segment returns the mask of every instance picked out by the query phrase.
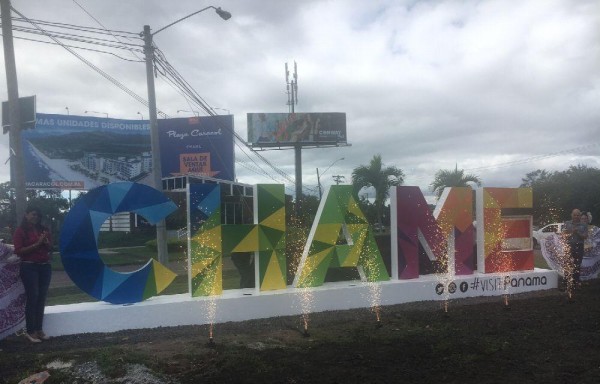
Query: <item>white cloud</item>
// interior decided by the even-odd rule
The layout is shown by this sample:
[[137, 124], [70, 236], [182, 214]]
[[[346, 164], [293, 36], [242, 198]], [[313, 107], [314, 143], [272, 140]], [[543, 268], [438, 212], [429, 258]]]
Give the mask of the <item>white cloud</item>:
[[[332, 184], [331, 174], [344, 175], [349, 182], [352, 169], [380, 153], [385, 163], [405, 170], [407, 183], [427, 188], [437, 170], [457, 166], [479, 175], [487, 186], [518, 186], [527, 172], [540, 168], [562, 170], [579, 163], [600, 167], [598, 137], [600, 78], [597, 69], [600, 58], [599, 25], [600, 5], [597, 1], [535, 0], [512, 2], [490, 0], [475, 2], [435, 1], [254, 1], [228, 0], [217, 4], [232, 13], [230, 21], [223, 21], [211, 11], [196, 15], [156, 35], [154, 40], [168, 60], [210, 105], [234, 112], [237, 133], [246, 138], [246, 112], [287, 112], [283, 63], [299, 63], [299, 112], [346, 112], [350, 147], [303, 150], [303, 181], [309, 188], [316, 188], [316, 168], [324, 169], [343, 156], [321, 180], [324, 185]], [[91, 110], [109, 113], [110, 117], [136, 119], [138, 111], [147, 117], [146, 108], [59, 47], [17, 40], [15, 44], [21, 95], [37, 94], [39, 112], [78, 114]], [[192, 1], [97, 1], [76, 0], [107, 28], [138, 33], [146, 23], [156, 30], [204, 6]], [[13, 6], [30, 18], [99, 27], [74, 1], [13, 0]], [[125, 61], [104, 54], [84, 51], [80, 54], [146, 99], [145, 64]], [[172, 116], [191, 107], [179, 93], [159, 78], [157, 82], [158, 107]], [[268, 151], [260, 153], [294, 178], [294, 151]], [[240, 166], [237, 170], [239, 181], [249, 183], [274, 181]], [[241, 151], [236, 158], [252, 167], [257, 167]], [[0, 139], [0, 153], [8, 154], [6, 136]], [[8, 180], [8, 168], [0, 166], [0, 179]], [[271, 174], [275, 173], [246, 150], [262, 168]], [[121, 50], [122, 56], [136, 61], [136, 56]], [[6, 100], [3, 76], [0, 96]]]

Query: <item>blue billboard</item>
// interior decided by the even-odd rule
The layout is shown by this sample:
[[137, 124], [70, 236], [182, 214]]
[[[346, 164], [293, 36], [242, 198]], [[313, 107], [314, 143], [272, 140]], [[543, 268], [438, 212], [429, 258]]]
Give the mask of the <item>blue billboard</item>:
[[[152, 159], [149, 121], [145, 120], [130, 120], [96, 117], [37, 113], [35, 129], [22, 130], [22, 140], [25, 168], [25, 180], [27, 189], [71, 189], [88, 190], [110, 183], [124, 181], [152, 184]], [[159, 131], [162, 159], [161, 163], [163, 178], [184, 174], [188, 171], [194, 175], [205, 175], [234, 181], [233, 116], [218, 116], [213, 117], [196, 117], [194, 121], [187, 119], [159, 120]]]
[[158, 126], [161, 157], [161, 165], [163, 177], [169, 177], [186, 175], [201, 176], [206, 176], [224, 180], [235, 181], [234, 162], [234, 138], [233, 115], [219, 115], [184, 118], [164, 119], [158, 119]]

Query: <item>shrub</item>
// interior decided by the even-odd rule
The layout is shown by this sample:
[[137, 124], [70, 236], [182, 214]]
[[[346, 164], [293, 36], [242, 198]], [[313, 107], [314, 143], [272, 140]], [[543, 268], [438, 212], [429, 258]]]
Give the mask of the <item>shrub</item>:
[[145, 232], [139, 231], [134, 232], [100, 232], [98, 240], [98, 244], [99, 248], [112, 248], [136, 246], [143, 246], [149, 240], [154, 239], [157, 233], [146, 231]]
[[[169, 252], [183, 251], [187, 250], [187, 239], [167, 239], [167, 247]], [[144, 245], [152, 250], [157, 251], [157, 239], [146, 241]]]

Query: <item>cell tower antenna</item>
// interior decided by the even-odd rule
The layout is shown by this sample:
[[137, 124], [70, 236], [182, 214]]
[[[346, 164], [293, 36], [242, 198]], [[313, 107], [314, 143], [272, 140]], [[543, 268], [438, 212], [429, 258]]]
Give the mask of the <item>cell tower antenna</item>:
[[294, 60], [294, 85], [295, 101], [296, 105], [298, 102], [298, 79], [297, 68], [297, 64]]
[[294, 73], [290, 82], [290, 74], [288, 68], [288, 63], [285, 63], [286, 81], [286, 91], [288, 99], [287, 104], [289, 107], [289, 112], [294, 114], [295, 110], [295, 106], [298, 102], [297, 82], [298, 78], [297, 71], [297, 64], [294, 60]]
[[286, 84], [290, 85], [289, 84], [289, 76], [288, 63], [285, 63], [285, 68], [286, 80]]

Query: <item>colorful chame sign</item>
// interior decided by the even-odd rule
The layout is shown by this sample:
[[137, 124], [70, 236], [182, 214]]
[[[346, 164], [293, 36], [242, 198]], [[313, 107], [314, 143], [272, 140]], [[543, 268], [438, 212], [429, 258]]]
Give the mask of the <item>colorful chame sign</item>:
[[188, 227], [189, 256], [190, 270], [189, 276], [192, 296], [202, 296], [220, 294], [222, 290], [222, 258], [237, 252], [255, 252], [255, 256], [258, 261], [258, 286], [260, 290], [273, 290], [286, 288], [285, 227], [285, 198], [283, 185], [256, 185], [254, 193], [255, 199], [254, 224], [221, 225], [221, 198], [220, 186], [216, 184], [208, 184], [190, 183], [188, 187], [188, 198], [190, 223]]
[[[436, 266], [435, 271], [457, 275], [469, 275], [475, 273], [475, 261], [478, 273], [488, 273], [533, 270], [533, 255], [531, 233], [531, 216], [526, 213], [532, 208], [532, 190], [528, 188], [482, 188], [477, 191], [477, 225], [473, 223], [473, 194], [471, 188], [447, 188], [432, 214], [419, 187], [399, 186], [391, 190], [391, 208], [392, 214], [391, 237], [392, 244], [391, 279], [414, 279], [422, 275], [419, 266], [424, 256]], [[193, 297], [222, 294], [222, 258], [236, 252], [254, 252], [257, 291], [286, 290], [286, 254], [285, 194], [283, 185], [259, 184], [254, 189], [254, 224], [225, 225], [221, 223], [221, 195], [219, 185], [189, 183], [188, 188], [188, 219], [189, 288]], [[160, 265], [134, 278], [111, 271], [97, 257], [97, 235], [102, 221], [112, 213], [130, 209], [155, 219], [163, 218], [172, 207], [170, 202], [142, 190], [134, 183], [119, 183], [102, 187], [89, 193], [93, 196], [77, 204], [68, 215], [63, 232], [78, 228], [82, 235], [69, 235], [60, 241], [64, 264], [74, 282], [85, 291], [100, 299], [115, 303], [140, 301], [158, 292], [174, 274]], [[295, 275], [293, 288], [308, 288], [322, 285], [329, 268], [350, 267], [358, 269], [362, 281], [381, 282], [390, 278], [368, 222], [360, 208], [350, 185], [337, 185], [329, 187], [322, 199]], [[71, 264], [86, 264], [86, 268], [69, 268]], [[519, 212], [517, 216], [507, 214], [507, 209]], [[93, 271], [89, 265], [96, 266], [99, 272]], [[477, 237], [477, 252], [473, 249]], [[141, 285], [134, 289], [135, 280]]]
[[156, 223], [177, 209], [177, 205], [159, 191], [146, 185], [127, 182], [120, 182], [97, 188], [84, 195], [70, 211], [66, 218], [62, 227], [60, 241], [61, 260], [67, 274], [80, 289], [96, 299], [116, 304], [139, 302], [156, 295], [166, 288], [177, 275], [158, 262], [152, 259], [137, 271], [125, 273], [115, 271], [105, 265], [98, 252], [97, 242], [100, 229], [104, 221], [115, 213], [124, 212], [135, 212], [151, 223]]
[[[442, 269], [450, 268], [457, 275], [469, 275], [473, 273], [476, 259], [478, 273], [488, 273], [533, 270], [532, 216], [527, 214], [533, 207], [532, 188], [482, 188], [477, 190], [476, 229], [473, 220], [473, 194], [471, 188], [446, 188], [432, 214], [419, 187], [399, 186], [391, 190], [392, 244], [392, 277], [402, 279], [418, 278], [420, 274], [419, 246], [423, 247], [429, 261], [443, 264]], [[522, 214], [516, 216], [503, 214], [502, 209], [521, 210]], [[474, 249], [476, 235], [477, 253]], [[449, 250], [448, 244], [453, 244], [453, 249]]]

